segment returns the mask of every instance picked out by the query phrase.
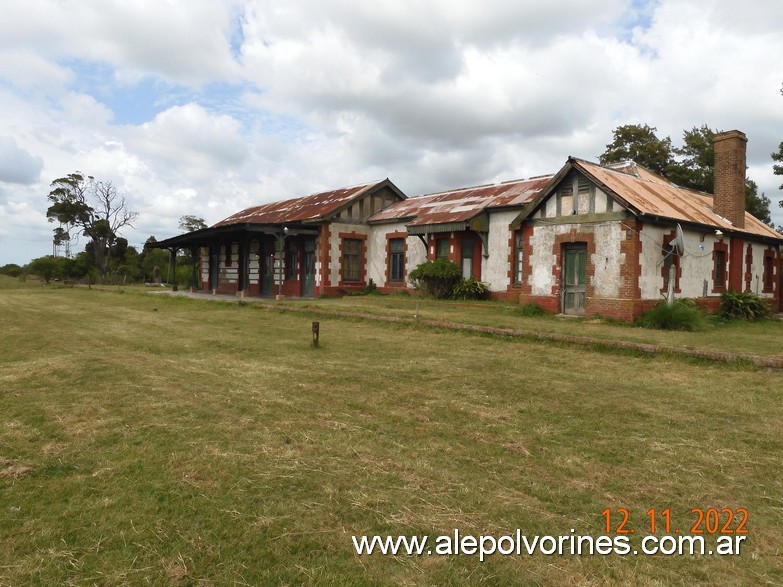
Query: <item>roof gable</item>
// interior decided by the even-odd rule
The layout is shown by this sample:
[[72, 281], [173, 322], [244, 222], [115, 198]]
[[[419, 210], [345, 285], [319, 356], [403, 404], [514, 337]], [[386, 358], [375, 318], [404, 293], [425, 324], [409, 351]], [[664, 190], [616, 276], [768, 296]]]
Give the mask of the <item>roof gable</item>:
[[634, 162], [625, 162], [607, 167], [570, 157], [564, 166], [530, 204], [511, 224], [516, 227], [536, 212], [549, 197], [553, 195], [567, 176], [574, 170], [582, 174], [634, 216], [707, 226], [711, 229], [746, 233], [765, 238], [783, 240], [782, 236], [749, 213], [745, 212], [745, 229], [737, 229], [726, 219], [715, 213], [713, 207], [713, 196], [678, 186]]
[[240, 211], [215, 224], [212, 228], [236, 224], [270, 224], [303, 223], [327, 220], [357, 199], [366, 195], [385, 188], [391, 189], [399, 199], [405, 200], [407, 197], [388, 179], [314, 194], [303, 197], [265, 204]]

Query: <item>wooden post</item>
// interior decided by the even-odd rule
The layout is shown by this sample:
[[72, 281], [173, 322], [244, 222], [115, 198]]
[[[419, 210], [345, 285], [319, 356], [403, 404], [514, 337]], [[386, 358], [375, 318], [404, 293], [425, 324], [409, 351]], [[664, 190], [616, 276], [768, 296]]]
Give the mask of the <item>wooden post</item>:
[[312, 332], [313, 338], [312, 347], [318, 347], [319, 343], [320, 325], [318, 321], [312, 321]]

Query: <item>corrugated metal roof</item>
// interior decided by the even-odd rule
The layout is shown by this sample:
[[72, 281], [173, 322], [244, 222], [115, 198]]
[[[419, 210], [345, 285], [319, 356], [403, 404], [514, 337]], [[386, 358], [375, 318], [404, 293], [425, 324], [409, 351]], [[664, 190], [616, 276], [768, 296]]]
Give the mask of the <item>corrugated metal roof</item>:
[[468, 221], [484, 210], [501, 207], [521, 206], [531, 201], [550, 180], [552, 175], [528, 179], [454, 190], [415, 197], [394, 204], [370, 217], [368, 222], [383, 222], [412, 219], [407, 226], [421, 226]]
[[743, 232], [766, 237], [781, 239], [781, 235], [748, 212], [745, 213], [745, 227], [741, 229], [734, 226], [728, 220], [713, 212], [713, 195], [686, 189], [671, 183], [641, 166], [628, 162], [607, 167], [577, 159], [570, 159], [574, 167], [608, 188], [613, 195], [630, 208], [640, 214], [660, 217], [677, 221], [704, 225], [716, 229]]
[[234, 214], [212, 226], [215, 227], [246, 223], [259, 224], [277, 224], [312, 221], [323, 219], [351, 200], [389, 180], [375, 182], [318, 193], [303, 197], [251, 207]]

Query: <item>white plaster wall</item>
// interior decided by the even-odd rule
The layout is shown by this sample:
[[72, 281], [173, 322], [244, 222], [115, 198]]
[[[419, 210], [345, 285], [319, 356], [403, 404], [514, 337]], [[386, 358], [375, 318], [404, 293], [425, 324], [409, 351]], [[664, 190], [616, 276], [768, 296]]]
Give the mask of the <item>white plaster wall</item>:
[[489, 221], [488, 250], [489, 258], [482, 258], [482, 277], [481, 281], [488, 284], [491, 291], [505, 291], [509, 283], [510, 264], [509, 259], [512, 252], [509, 243], [511, 237], [510, 224], [518, 214], [518, 211], [490, 212]]
[[398, 231], [406, 231], [405, 226], [401, 224], [387, 224], [378, 226], [371, 226], [367, 243], [367, 258], [366, 262], [367, 270], [367, 280], [372, 279], [376, 285], [383, 286], [385, 282], [386, 256], [386, 235]]
[[[412, 270], [422, 263], [427, 262], [427, 247], [418, 236], [409, 236], [406, 240], [407, 247], [406, 262], [406, 276]], [[406, 278], [407, 287], [413, 287], [411, 283]]]
[[[756, 243], [751, 241], [752, 247], [752, 256], [753, 260], [751, 270], [752, 274], [751, 287], [751, 291], [763, 297], [772, 297], [774, 293], [763, 293], [764, 285], [764, 251], [768, 249], [768, 245], [761, 243]], [[746, 241], [744, 246], [746, 251], [748, 242]], [[744, 279], [744, 270], [743, 273], [743, 289], [745, 284]], [[743, 258], [744, 261], [744, 253]]]
[[556, 262], [556, 256], [552, 253], [557, 227], [552, 225], [536, 225], [530, 240], [530, 251], [524, 251], [523, 255], [530, 255], [529, 264], [532, 270], [531, 274], [523, 277], [531, 287], [532, 295], [549, 296], [552, 292], [552, 287], [555, 283], [552, 269]]
[[[704, 282], [707, 281], [707, 297], [716, 297], [720, 294], [713, 294], [712, 272], [714, 267], [713, 252], [714, 244], [718, 239], [714, 232], [705, 230], [700, 231], [683, 229], [685, 254], [680, 258], [681, 275], [679, 280], [680, 292], [677, 296], [685, 298], [704, 297]], [[663, 256], [661, 250], [664, 236], [671, 233], [673, 227], [661, 227], [645, 224], [641, 232], [642, 250], [640, 257], [640, 284], [642, 299], [661, 299], [664, 295], [660, 292], [663, 285], [662, 268]]]
[[621, 243], [626, 237], [625, 231], [619, 221], [594, 225], [581, 225], [577, 230], [588, 232], [594, 226], [593, 230], [596, 250], [592, 257], [592, 261], [594, 268], [594, 274], [592, 280], [594, 295], [598, 297], [617, 298], [620, 294], [621, 278], [620, 271], [626, 260], [626, 254], [621, 251]]
[[642, 229], [640, 235], [641, 244], [639, 285], [642, 299], [661, 299], [660, 290], [663, 284], [661, 274], [661, 262], [663, 258], [661, 254], [661, 247], [664, 235], [670, 233], [671, 229], [645, 224]]
[[[408, 232], [404, 223], [388, 224], [370, 226], [367, 244], [368, 249], [367, 260], [367, 277], [372, 279], [378, 285], [384, 285], [386, 277], [386, 265], [388, 261], [386, 248], [387, 244], [387, 234], [398, 232]], [[406, 236], [406, 243], [407, 249], [405, 263], [405, 270], [406, 274], [427, 259], [425, 246], [417, 236]], [[413, 286], [407, 282], [408, 288]]]
[[[679, 296], [689, 298], [704, 297], [704, 282], [707, 281], [707, 296], [719, 295], [711, 293], [713, 288], [712, 273], [714, 265], [713, 256], [713, 247], [717, 237], [712, 233], [699, 232], [691, 230], [683, 230], [685, 252], [679, 261], [682, 270], [679, 282], [681, 292]], [[662, 282], [659, 265], [658, 270], [659, 277], [658, 288], [662, 287]]]
[[620, 244], [625, 238], [625, 233], [619, 222], [609, 222], [605, 223], [585, 224], [536, 225], [531, 239], [532, 255], [530, 259], [532, 274], [527, 277], [527, 283], [531, 285], [533, 295], [551, 295], [552, 288], [556, 283], [553, 269], [558, 257], [552, 252], [556, 236], [569, 233], [573, 229], [594, 235], [596, 250], [589, 261], [594, 267], [594, 274], [590, 283], [594, 289], [594, 295], [602, 297], [613, 298], [619, 297], [621, 281], [620, 270], [626, 259], [620, 248]]
[[[712, 230], [684, 230], [685, 253], [681, 260], [682, 273], [679, 282], [681, 292], [677, 296], [689, 298], [702, 297], [704, 293], [704, 282], [707, 281], [707, 297], [716, 297], [720, 294], [713, 294], [712, 272], [714, 267], [713, 254], [714, 243], [719, 240]], [[640, 285], [643, 299], [661, 299], [660, 289], [663, 285], [660, 262], [663, 258], [660, 250], [664, 235], [670, 234], [672, 228], [663, 228], [655, 226], [645, 225], [642, 231], [642, 246]], [[745, 256], [748, 242], [752, 243], [751, 291], [770, 298], [772, 294], [763, 294], [763, 256], [767, 246], [762, 243], [744, 240], [742, 258], [742, 287], [745, 288]], [[724, 236], [725, 242], [729, 245], [729, 236]]]

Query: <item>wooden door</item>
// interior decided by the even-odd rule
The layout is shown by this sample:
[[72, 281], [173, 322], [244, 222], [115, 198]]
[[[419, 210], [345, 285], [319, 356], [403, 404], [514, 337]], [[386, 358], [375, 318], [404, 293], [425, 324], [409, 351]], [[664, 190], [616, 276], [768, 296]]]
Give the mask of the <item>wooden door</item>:
[[562, 313], [572, 315], [584, 315], [586, 296], [586, 282], [587, 254], [586, 245], [572, 245], [563, 249], [562, 305]]

